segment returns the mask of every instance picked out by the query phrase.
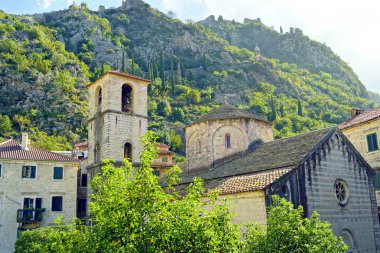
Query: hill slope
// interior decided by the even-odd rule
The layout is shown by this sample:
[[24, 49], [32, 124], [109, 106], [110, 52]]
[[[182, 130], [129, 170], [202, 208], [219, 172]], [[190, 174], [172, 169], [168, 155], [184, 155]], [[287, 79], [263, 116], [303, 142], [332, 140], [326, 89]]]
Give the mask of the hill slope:
[[[299, 34], [280, 35], [261, 24], [263, 30], [270, 35], [266, 36], [268, 48], [262, 47], [263, 57], [256, 61], [251, 45], [237, 42], [252, 40], [239, 31], [241, 24], [223, 21], [227, 25], [217, 29], [204, 23], [185, 23], [169, 17], [145, 4], [140, 4], [131, 8], [121, 8], [104, 10], [97, 12], [88, 10], [86, 4], [78, 6], [74, 5], [67, 10], [25, 17], [22, 18], [29, 21], [29, 25], [43, 28], [50, 32], [48, 39], [65, 46], [58, 49], [75, 63], [76, 68], [65, 65], [60, 69], [69, 68], [71, 75], [75, 77], [75, 90], [63, 91], [51, 95], [55, 100], [76, 95], [75, 106], [81, 105], [81, 116], [86, 117], [86, 102], [83, 88], [87, 81], [85, 72], [88, 65], [90, 79], [94, 80], [105, 70], [109, 68], [122, 69], [124, 64], [125, 71], [144, 76], [153, 80], [149, 93], [150, 97], [149, 106], [150, 128], [158, 131], [162, 139], [170, 144], [174, 142], [180, 146], [177, 134], [162, 130], [168, 126], [187, 124], [217, 105], [226, 102], [248, 109], [261, 116], [274, 121], [277, 137], [287, 136], [341, 122], [347, 118], [350, 106], [369, 108], [373, 106], [366, 90], [352, 70], [328, 48]], [[282, 51], [275, 47], [271, 53], [271, 45], [277, 44], [280, 37], [289, 45], [306, 45], [302, 52], [317, 51], [317, 65], [305, 55]], [[76, 131], [85, 131], [84, 123], [77, 125], [76, 116], [72, 117], [72, 111], [65, 114], [57, 113], [71, 130], [73, 121]], [[26, 93], [37, 80], [23, 78], [18, 89]], [[20, 74], [16, 61], [5, 66], [4, 71], [13, 73], [11, 79]], [[56, 116], [38, 115], [33, 123], [42, 129], [41, 119], [47, 119], [51, 125]], [[7, 108], [2, 114], [14, 115], [12, 100], [2, 104]], [[49, 49], [37, 44], [31, 47], [49, 57]], [[34, 108], [31, 104], [24, 104], [25, 110], [18, 113], [32, 117], [30, 110]], [[240, 39], [233, 40], [222, 34], [232, 28], [238, 31], [232, 36]], [[56, 76], [54, 69], [45, 73], [38, 72], [40, 76]], [[17, 36], [7, 36], [18, 45], [22, 40]], [[62, 128], [48, 127], [50, 133], [58, 133]], [[49, 107], [47, 103], [55, 105], [50, 96], [45, 102], [45, 108]], [[40, 87], [45, 87], [52, 79], [40, 78], [47, 81]], [[64, 104], [71, 103], [73, 99], [68, 101], [64, 99]], [[6, 56], [2, 54], [0, 59], [6, 60]]]

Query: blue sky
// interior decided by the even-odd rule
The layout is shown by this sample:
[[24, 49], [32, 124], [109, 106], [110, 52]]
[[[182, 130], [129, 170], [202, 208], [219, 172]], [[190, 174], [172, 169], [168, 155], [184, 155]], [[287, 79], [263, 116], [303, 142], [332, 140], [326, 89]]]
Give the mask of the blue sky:
[[[216, 16], [221, 15], [226, 19], [233, 19], [241, 21], [246, 17], [253, 19], [259, 17], [267, 25], [278, 29], [280, 25], [286, 31], [291, 27], [298, 27], [303, 30], [304, 34], [329, 46], [344, 60], [352, 67], [369, 90], [380, 93], [380, 35], [379, 31], [380, 19], [378, 12], [380, 8], [380, 1], [370, 0], [278, 0], [160, 0], [145, 0], [152, 6], [164, 12], [171, 10], [175, 12], [180, 19], [184, 20], [188, 19], [199, 20], [212, 14]], [[12, 14], [39, 13], [67, 8], [74, 0], [0, 0], [0, 9]], [[90, 8], [96, 10], [100, 4], [109, 7], [117, 7], [121, 5], [121, 0], [80, 0], [75, 3], [87, 2]]]

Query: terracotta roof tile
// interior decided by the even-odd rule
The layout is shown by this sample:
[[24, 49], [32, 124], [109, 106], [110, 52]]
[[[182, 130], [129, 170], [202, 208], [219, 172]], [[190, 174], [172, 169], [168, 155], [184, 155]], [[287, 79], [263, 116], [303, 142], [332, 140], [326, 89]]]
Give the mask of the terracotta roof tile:
[[[296, 167], [290, 167], [268, 171], [261, 172], [249, 174], [241, 176], [232, 177], [222, 180], [220, 185], [216, 186], [216, 189], [220, 190], [220, 195], [232, 194], [244, 192], [254, 191], [266, 189], [269, 186], [275, 181], [284, 175], [291, 171]], [[206, 184], [206, 188], [210, 189], [209, 188]]]
[[31, 147], [27, 150], [23, 150], [19, 142], [11, 139], [7, 141], [0, 144], [0, 159], [7, 159], [30, 160], [53, 161], [64, 161], [62, 162], [78, 161], [78, 160], [67, 156], [51, 152], [47, 150]]
[[339, 128], [342, 130], [348, 128], [364, 123], [375, 119], [380, 118], [380, 107], [379, 107], [372, 110], [362, 113], [343, 123], [339, 125]]

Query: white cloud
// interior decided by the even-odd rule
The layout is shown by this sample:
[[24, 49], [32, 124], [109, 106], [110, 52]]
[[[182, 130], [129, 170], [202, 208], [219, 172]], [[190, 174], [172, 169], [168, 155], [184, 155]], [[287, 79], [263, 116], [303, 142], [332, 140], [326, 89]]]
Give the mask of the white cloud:
[[51, 6], [52, 2], [56, 1], [54, 0], [38, 0], [37, 2], [39, 6], [45, 9], [47, 9]]

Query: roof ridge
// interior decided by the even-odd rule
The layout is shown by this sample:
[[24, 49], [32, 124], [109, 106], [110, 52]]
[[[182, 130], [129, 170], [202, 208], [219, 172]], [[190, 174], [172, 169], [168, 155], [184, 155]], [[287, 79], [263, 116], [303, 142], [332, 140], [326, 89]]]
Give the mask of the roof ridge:
[[0, 142], [0, 146], [1, 146], [13, 140], [12, 138], [7, 140], [6, 140], [2, 142]]

